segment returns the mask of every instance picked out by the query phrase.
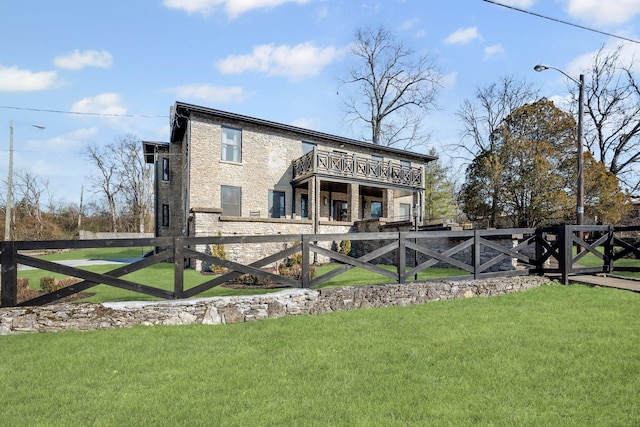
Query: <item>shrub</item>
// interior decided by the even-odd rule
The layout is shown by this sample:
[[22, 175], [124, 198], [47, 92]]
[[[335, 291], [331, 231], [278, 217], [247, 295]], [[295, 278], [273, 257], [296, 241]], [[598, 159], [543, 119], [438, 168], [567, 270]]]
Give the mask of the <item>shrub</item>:
[[40, 295], [40, 292], [37, 290], [29, 287], [29, 278], [21, 278], [19, 277], [17, 281], [17, 301], [22, 302], [36, 297]]
[[51, 276], [45, 276], [40, 278], [40, 288], [44, 291], [48, 293], [56, 291], [60, 289], [55, 278]]
[[351, 250], [351, 241], [349, 240], [342, 240], [339, 247], [339, 252], [344, 255], [347, 256], [350, 254]]
[[81, 282], [83, 280], [75, 277], [68, 277], [64, 279], [57, 280], [53, 277], [49, 276], [45, 276], [40, 279], [40, 288], [44, 291], [48, 293], [57, 291], [63, 288], [73, 284]]
[[[282, 276], [290, 278], [297, 280], [301, 280], [303, 271], [302, 266], [302, 254], [303, 253], [299, 252], [284, 259], [282, 263], [278, 265], [278, 273]], [[317, 273], [317, 269], [315, 265], [311, 265], [309, 270], [310, 274], [310, 278], [314, 278]]]
[[[227, 256], [226, 252], [225, 245], [221, 243], [213, 245], [212, 251], [212, 255], [223, 260], [227, 260]], [[209, 268], [216, 273], [220, 273], [224, 272], [225, 268], [221, 266], [214, 265]], [[221, 233], [219, 230], [216, 236], [221, 237]]]

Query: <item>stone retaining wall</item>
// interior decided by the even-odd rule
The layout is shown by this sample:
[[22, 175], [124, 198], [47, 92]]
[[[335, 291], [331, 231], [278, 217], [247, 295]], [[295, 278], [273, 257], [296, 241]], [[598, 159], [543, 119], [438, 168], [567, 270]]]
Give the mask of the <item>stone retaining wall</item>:
[[234, 323], [305, 314], [316, 314], [373, 307], [406, 306], [434, 301], [498, 295], [517, 292], [541, 286], [551, 282], [548, 278], [537, 276], [517, 276], [509, 278], [502, 278], [474, 281], [453, 281], [423, 282], [404, 284], [357, 286], [316, 290], [310, 289], [289, 289], [267, 295], [218, 297], [175, 301], [147, 302], [129, 302], [94, 304], [84, 303], [74, 304], [68, 303], [34, 307], [6, 308], [0, 309], [0, 336], [29, 332], [48, 332], [68, 330], [80, 330], [111, 329], [137, 326], [202, 324], [211, 325]]

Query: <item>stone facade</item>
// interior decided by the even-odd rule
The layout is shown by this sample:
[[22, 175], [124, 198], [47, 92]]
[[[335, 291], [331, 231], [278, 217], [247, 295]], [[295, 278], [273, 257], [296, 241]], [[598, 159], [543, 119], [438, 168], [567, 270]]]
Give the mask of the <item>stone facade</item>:
[[549, 284], [549, 278], [537, 276], [520, 276], [508, 278], [500, 278], [476, 281], [456, 281], [418, 282], [407, 284], [357, 286], [317, 290], [307, 289], [290, 289], [267, 295], [224, 297], [175, 301], [106, 303], [100, 304], [58, 304], [39, 307], [0, 308], [0, 336], [31, 332], [51, 332], [69, 330], [90, 330], [123, 328], [136, 326], [197, 324], [214, 325], [244, 322], [296, 315], [316, 315], [331, 312], [376, 307], [405, 306], [433, 301], [492, 296], [522, 291]]
[[[156, 166], [156, 235], [169, 237], [184, 235], [194, 236], [248, 234], [311, 234], [349, 231], [356, 221], [375, 215], [393, 219], [398, 215], [411, 216], [413, 211], [422, 213], [424, 164], [435, 159], [431, 156], [370, 144], [264, 120], [177, 102], [171, 113], [171, 135], [169, 143], [144, 143], [146, 161]], [[240, 148], [229, 160], [223, 143], [225, 135], [232, 130], [239, 136]], [[294, 164], [306, 155], [310, 148], [315, 157], [303, 174], [294, 174]], [[223, 207], [223, 187], [241, 195], [238, 202], [233, 204], [233, 217], [228, 203]], [[284, 210], [272, 209], [276, 195]], [[316, 166], [322, 157], [323, 169]], [[164, 163], [169, 166], [168, 174], [164, 169]]]

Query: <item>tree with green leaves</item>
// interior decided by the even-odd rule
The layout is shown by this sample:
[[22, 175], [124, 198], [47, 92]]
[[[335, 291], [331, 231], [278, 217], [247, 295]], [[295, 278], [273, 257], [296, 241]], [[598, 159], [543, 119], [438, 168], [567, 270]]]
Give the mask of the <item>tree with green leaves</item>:
[[595, 159], [591, 151], [584, 152], [585, 186], [585, 217], [595, 223], [610, 224], [618, 224], [633, 208], [630, 196], [621, 190], [619, 180], [614, 173], [607, 169], [604, 163]]
[[[424, 203], [425, 209], [424, 214], [426, 223], [437, 223], [452, 219], [457, 216], [457, 206], [456, 199], [454, 195], [455, 189], [454, 183], [450, 177], [449, 170], [447, 167], [443, 166], [440, 159], [428, 163], [425, 167], [425, 194]], [[432, 148], [429, 154], [436, 157], [436, 150]]]
[[472, 220], [484, 222], [488, 227], [497, 227], [501, 225], [523, 227], [534, 227], [554, 218], [565, 218], [569, 214], [572, 201], [571, 193], [575, 175], [575, 121], [571, 115], [557, 108], [552, 102], [544, 98], [536, 102], [522, 106], [512, 111], [492, 135], [493, 149], [485, 149], [475, 158], [467, 170], [466, 180], [461, 192], [462, 209]]

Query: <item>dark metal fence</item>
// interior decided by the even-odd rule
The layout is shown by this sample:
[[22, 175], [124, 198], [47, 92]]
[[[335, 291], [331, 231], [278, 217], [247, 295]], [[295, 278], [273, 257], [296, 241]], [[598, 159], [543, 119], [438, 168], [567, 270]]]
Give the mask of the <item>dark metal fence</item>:
[[[389, 282], [404, 283], [416, 278], [419, 273], [435, 266], [446, 266], [463, 271], [462, 275], [448, 279], [479, 279], [491, 277], [536, 274], [556, 274], [567, 284], [569, 275], [613, 272], [615, 260], [630, 256], [640, 258], [640, 245], [636, 237], [640, 227], [615, 228], [611, 226], [557, 226], [546, 228], [452, 231], [432, 231], [299, 235], [187, 237], [140, 239], [42, 241], [9, 241], [0, 243], [1, 283], [1, 306], [32, 305], [46, 304], [102, 284], [145, 294], [164, 299], [190, 298], [219, 285], [236, 280], [244, 274], [256, 276], [285, 286], [307, 288], [319, 285], [355, 267], [364, 269], [388, 278]], [[158, 247], [153, 255], [100, 274], [27, 255], [31, 251], [115, 247]], [[18, 264], [79, 278], [80, 282], [26, 301], [17, 301]], [[284, 248], [251, 263], [243, 263], [218, 257], [196, 250], [207, 245], [266, 245], [281, 244]], [[174, 284], [172, 291], [123, 279], [125, 275], [157, 264], [173, 262]], [[184, 285], [184, 271], [188, 260], [199, 260], [226, 268], [226, 272], [199, 285], [186, 289]], [[297, 279], [282, 276], [266, 267], [298, 253], [302, 253], [301, 276]], [[353, 245], [364, 242], [375, 242], [375, 248], [357, 257], [343, 254], [329, 248], [331, 243], [349, 239]], [[338, 267], [320, 276], [311, 278], [310, 267], [317, 256], [329, 258], [338, 263]], [[578, 263], [586, 254], [592, 254], [602, 262], [592, 266], [583, 266]], [[395, 262], [392, 268], [380, 266], [378, 260], [392, 258]], [[446, 250], [433, 243], [444, 239], [451, 241]], [[639, 268], [619, 268], [615, 270], [640, 271]]]

